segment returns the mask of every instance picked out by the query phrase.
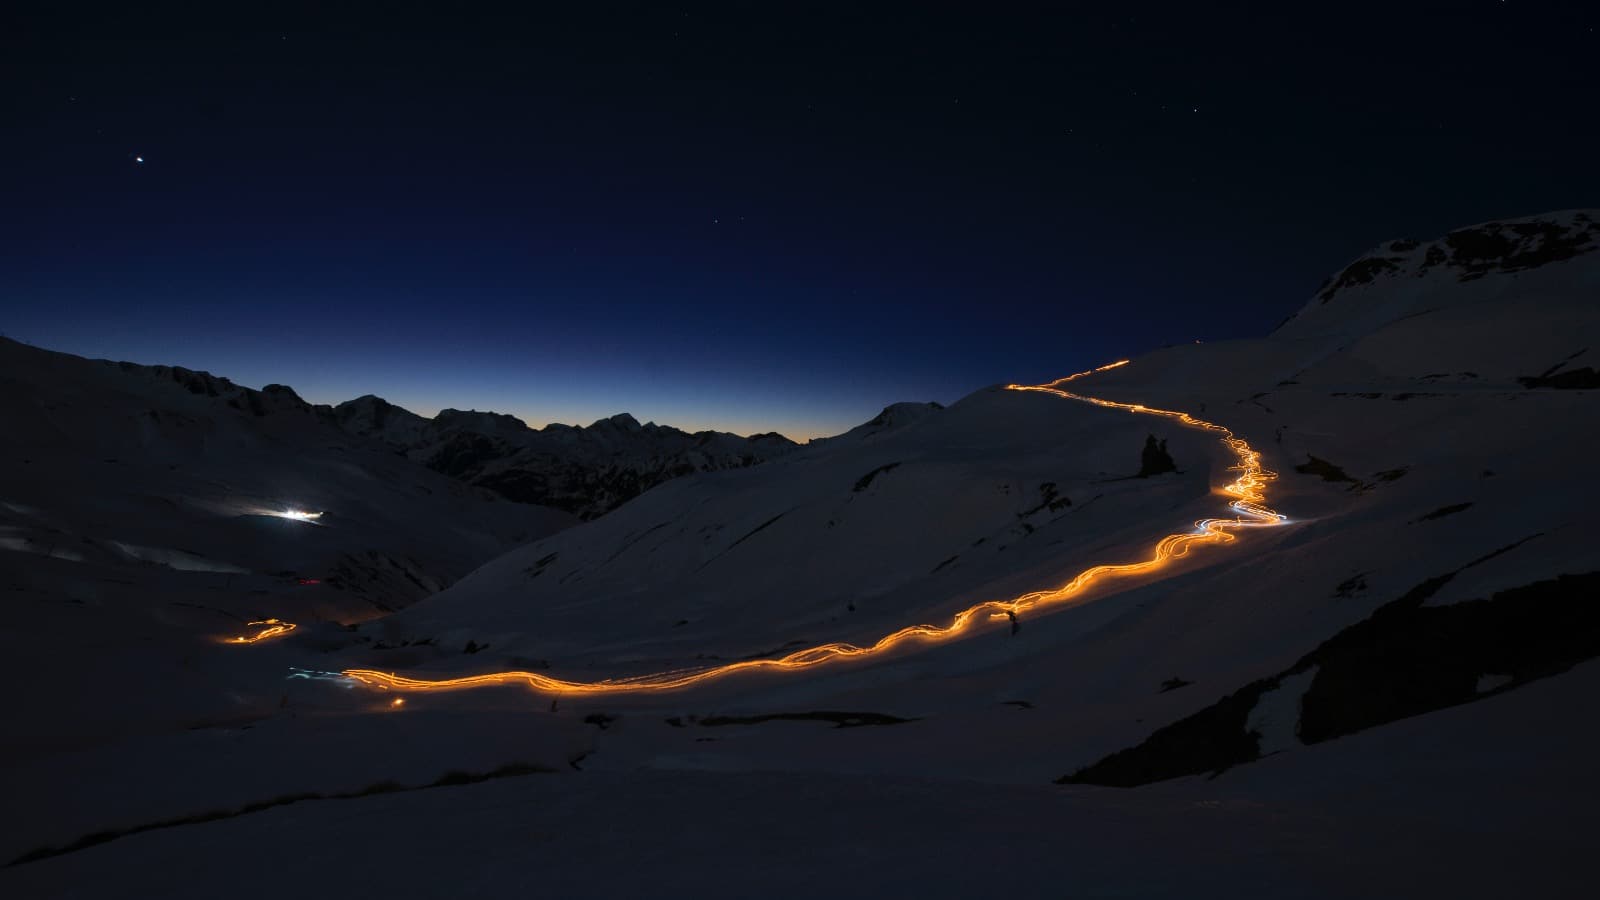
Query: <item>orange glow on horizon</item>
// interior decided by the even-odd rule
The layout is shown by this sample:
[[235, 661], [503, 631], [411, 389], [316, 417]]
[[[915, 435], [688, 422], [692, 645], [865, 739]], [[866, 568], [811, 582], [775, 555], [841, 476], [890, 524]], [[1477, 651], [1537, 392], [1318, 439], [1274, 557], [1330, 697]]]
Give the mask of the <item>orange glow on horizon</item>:
[[510, 671], [432, 680], [367, 669], [347, 669], [343, 674], [371, 687], [402, 691], [448, 691], [522, 682], [535, 691], [559, 695], [640, 693], [684, 688], [744, 671], [805, 669], [838, 659], [856, 659], [882, 654], [902, 644], [932, 644], [947, 641], [970, 631], [975, 624], [993, 619], [1007, 619], [1024, 610], [1058, 607], [1082, 596], [1092, 585], [1109, 580], [1149, 574], [1187, 556], [1193, 547], [1234, 542], [1236, 530], [1284, 525], [1286, 518], [1265, 505], [1265, 489], [1278, 476], [1261, 466], [1261, 454], [1227, 428], [1181, 412], [1078, 395], [1059, 387], [1079, 378], [1129, 364], [1123, 360], [1040, 385], [1007, 385], [1008, 390], [1041, 392], [1102, 407], [1172, 419], [1189, 427], [1216, 433], [1238, 460], [1230, 469], [1239, 475], [1220, 491], [1235, 499], [1229, 504], [1233, 517], [1201, 519], [1189, 531], [1166, 535], [1154, 544], [1147, 558], [1133, 562], [1090, 566], [1057, 587], [1028, 592], [1009, 599], [984, 601], [957, 612], [947, 625], [915, 624], [895, 631], [864, 647], [845, 642], [826, 643], [778, 657], [587, 682], [565, 680], [534, 672]]

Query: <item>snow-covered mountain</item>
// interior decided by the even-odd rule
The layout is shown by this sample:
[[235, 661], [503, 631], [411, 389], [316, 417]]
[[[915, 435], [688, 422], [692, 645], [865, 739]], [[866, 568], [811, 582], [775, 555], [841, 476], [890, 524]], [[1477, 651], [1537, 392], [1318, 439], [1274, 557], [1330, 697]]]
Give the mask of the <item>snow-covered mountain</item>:
[[445, 409], [430, 421], [370, 394], [338, 405], [332, 413], [341, 426], [352, 433], [381, 440], [413, 460], [466, 483], [486, 488], [512, 500], [560, 508], [586, 519], [597, 517], [661, 483], [686, 474], [750, 466], [792, 452], [798, 445], [775, 432], [744, 437], [715, 431], [688, 433], [672, 427], [640, 422], [625, 413], [596, 421], [588, 427], [552, 424], [536, 431], [511, 415]]
[[[178, 368], [90, 360], [0, 340], [0, 416], [9, 426], [0, 447], [0, 496], [9, 549], [87, 566], [148, 567], [172, 571], [316, 579], [327, 589], [329, 615], [351, 621], [398, 608], [453, 581], [493, 553], [568, 525], [571, 517], [556, 510], [504, 502], [489, 492], [464, 487], [332, 426], [326, 408], [313, 407], [281, 384], [254, 391], [207, 373]], [[290, 509], [321, 513], [314, 521], [292, 521], [280, 515]]]
[[[0, 340], [0, 586], [6, 601], [0, 656], [13, 686], [36, 679], [46, 688], [19, 691], [12, 700], [5, 749], [7, 758], [216, 715], [228, 716], [235, 703], [209, 688], [195, 645], [254, 632], [246, 623], [278, 617], [308, 628], [317, 623], [355, 623], [402, 607], [451, 584], [488, 558], [574, 523], [563, 511], [505, 501], [489, 492], [460, 484], [333, 426], [323, 414], [280, 385], [254, 391], [200, 371], [89, 360]], [[175, 698], [197, 699], [190, 711], [167, 718]], [[285, 519], [289, 511], [309, 512], [315, 519]]]
[[[0, 850], [30, 860], [0, 873], [0, 885], [32, 897], [80, 892], [198, 894], [248, 868], [250, 892], [281, 895], [307, 883], [354, 893], [470, 892], [515, 881], [565, 896], [801, 894], [822, 867], [847, 892], [963, 896], [1016, 891], [1136, 896], [1569, 895], [1585, 876], [1600, 735], [1583, 710], [1600, 683], [1594, 514], [1600, 486], [1589, 474], [1599, 398], [1600, 274], [1593, 211], [1574, 211], [1467, 228], [1432, 243], [1391, 242], [1353, 264], [1269, 337], [1169, 347], [1062, 385], [1080, 395], [1191, 413], [1234, 430], [1279, 474], [1266, 498], [1289, 522], [1195, 550], [1155, 573], [1102, 581], [1064, 608], [982, 620], [962, 638], [788, 672], [741, 672], [688, 689], [651, 693], [541, 695], [518, 682], [463, 692], [392, 694], [340, 677], [350, 667], [436, 679], [515, 669], [587, 683], [764, 658], [840, 640], [862, 645], [910, 623], [942, 623], [967, 605], [1061, 584], [1090, 565], [1143, 560], [1156, 540], [1226, 512], [1235, 456], [1214, 434], [1130, 410], [990, 386], [946, 408], [896, 404], [870, 425], [754, 466], [693, 474], [661, 484], [599, 518], [516, 547], [431, 597], [353, 629], [311, 625], [259, 648], [195, 648], [191, 664], [166, 663], [136, 715], [145, 732], [47, 737], [72, 753], [15, 753], [0, 786], [22, 813], [0, 825]], [[152, 664], [105, 637], [84, 663], [104, 674]], [[411, 424], [368, 403], [358, 427], [416, 437]], [[1151, 436], [1178, 470], [1139, 477]], [[52, 648], [73, 633], [52, 622]]]

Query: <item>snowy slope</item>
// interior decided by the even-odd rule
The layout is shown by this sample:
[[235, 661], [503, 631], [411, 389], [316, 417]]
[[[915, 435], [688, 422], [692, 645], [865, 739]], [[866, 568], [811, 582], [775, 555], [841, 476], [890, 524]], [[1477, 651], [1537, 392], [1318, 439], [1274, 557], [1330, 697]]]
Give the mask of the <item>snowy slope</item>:
[[[430, 603], [374, 626], [403, 639], [439, 638], [442, 654], [471, 640], [505, 654], [598, 665], [648, 660], [659, 669], [688, 664], [705, 655], [734, 658], [808, 640], [871, 636], [904, 622], [979, 600], [998, 583], [1036, 583], [1096, 546], [1115, 546], [1124, 527], [1129, 541], [1150, 531], [1149, 518], [1185, 522], [1213, 508], [1208, 487], [1221, 476], [1211, 470], [1213, 440], [1207, 435], [1127, 418], [1107, 424], [1090, 408], [1063, 410], [1061, 400], [993, 389], [870, 440], [858, 431], [758, 468], [679, 480], [661, 486], [595, 523], [506, 555]], [[1186, 464], [1181, 474], [1138, 480], [1139, 450], [1152, 430], [1173, 441], [1173, 453]]]
[[[421, 896], [522, 886], [567, 895], [804, 893], [823, 877], [844, 893], [1169, 895], [1576, 895], [1599, 734], [1582, 711], [1595, 686], [1593, 511], [1600, 497], [1591, 467], [1600, 308], [1591, 211], [1501, 222], [1381, 253], [1408, 261], [1345, 279], [1267, 338], [1165, 348], [1064, 386], [1079, 393], [1188, 411], [1235, 429], [1281, 474], [1268, 499], [1291, 523], [1196, 552], [1158, 574], [1112, 582], [1062, 610], [987, 623], [954, 642], [790, 673], [741, 674], [688, 690], [654, 694], [550, 697], [519, 686], [395, 696], [327, 678], [284, 678], [290, 666], [330, 673], [354, 665], [435, 678], [517, 667], [584, 681], [707, 665], [841, 639], [861, 643], [911, 622], [939, 622], [966, 604], [1060, 583], [1089, 564], [1140, 559], [1154, 540], [1221, 511], [1232, 458], [1211, 434], [1049, 395], [985, 388], [946, 409], [895, 405], [880, 422], [756, 466], [674, 478], [594, 520], [507, 552], [435, 596], [351, 630], [314, 627], [242, 654], [205, 656], [161, 683], [235, 714], [189, 732], [146, 710], [147, 733], [19, 758], [0, 786], [34, 812], [0, 827], [5, 854], [64, 847], [98, 829], [129, 829], [217, 809], [226, 819], [144, 832], [5, 869], [0, 880], [27, 893], [196, 891], [171, 877], [202, 847], [203, 873], [220, 877], [266, 855], [282, 862], [256, 884], [262, 896], [300, 885]], [[450, 772], [515, 774], [531, 767], [560, 772], [356, 798], [377, 781], [417, 789]], [[1141, 447], [1149, 434], [1166, 439], [1180, 472], [1137, 479]], [[296, 790], [336, 797], [241, 812]], [[127, 654], [107, 643], [96, 665], [124, 672]], [[149, 761], [141, 785], [125, 785], [122, 760]], [[460, 741], [395, 740], [404, 727]], [[227, 768], [198, 765], [223, 744]]]
[[[1600, 683], [1592, 665], [1568, 678], [1261, 764], [1213, 781], [1194, 779], [1137, 790], [783, 771], [553, 773], [350, 799], [309, 800], [206, 824], [162, 829], [0, 871], [0, 884], [25, 897], [212, 897], [222, 882], [233, 897], [471, 897], [523, 892], [563, 897], [815, 897], [821, 879], [834, 896], [1228, 898], [1243, 895], [1306, 898], [1441, 896], [1470, 898], [1587, 897], [1588, 811], [1572, 801], [1600, 790], [1592, 767], [1573, 764], [1600, 751], [1596, 731], [1576, 731], [1567, 754], [1530, 753], [1520, 735], [1568, 731], [1564, 711], [1583, 705]], [[1532, 765], [1508, 779], [1502, 766], [1510, 758]], [[862, 738], [859, 729], [826, 733], [836, 742]]]
[[[489, 557], [572, 523], [561, 511], [509, 502], [454, 482], [330, 425], [285, 387], [252, 391], [205, 373], [89, 360], [0, 341], [0, 581], [7, 603], [0, 656], [7, 679], [38, 679], [40, 686], [13, 698], [6, 757], [170, 722], [234, 715], [235, 704], [204, 685], [210, 640], [249, 632], [247, 622], [276, 616], [309, 627], [316, 622], [356, 622], [400, 608], [449, 584]], [[108, 703], [106, 685], [120, 683], [122, 671], [138, 672], [139, 687]], [[291, 508], [322, 513], [320, 520], [295, 522], [277, 515]]]

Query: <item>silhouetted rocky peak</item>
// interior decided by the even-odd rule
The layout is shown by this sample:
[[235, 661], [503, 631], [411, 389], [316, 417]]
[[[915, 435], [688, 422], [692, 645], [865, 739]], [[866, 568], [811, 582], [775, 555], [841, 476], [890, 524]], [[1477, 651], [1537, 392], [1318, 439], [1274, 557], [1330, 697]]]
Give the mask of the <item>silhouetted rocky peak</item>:
[[492, 412], [466, 411], [454, 409], [443, 409], [433, 420], [436, 431], [455, 430], [467, 430], [487, 434], [514, 437], [530, 430], [524, 421], [514, 416]]
[[398, 448], [408, 447], [419, 441], [432, 423], [423, 417], [374, 395], [369, 394], [334, 406], [332, 412], [335, 422], [347, 432], [384, 441]]
[[207, 372], [172, 366], [146, 366], [130, 362], [99, 361], [103, 365], [111, 367], [123, 373], [173, 385], [195, 396], [216, 399], [229, 408], [257, 417], [280, 413], [315, 415], [315, 409], [287, 386], [276, 384], [265, 385], [260, 391], [237, 385], [227, 378], [213, 375]]
[[630, 414], [623, 412], [610, 417], [598, 420], [588, 427], [592, 429], [610, 429], [634, 432], [642, 430], [642, 427], [635, 417]]
[[293, 389], [281, 384], [270, 384], [264, 386], [259, 392], [247, 389], [241, 389], [239, 394], [230, 401], [230, 405], [249, 412], [253, 415], [260, 416], [284, 413], [311, 415], [315, 412], [312, 406], [301, 398]]
[[205, 372], [179, 367], [159, 365], [147, 366], [125, 361], [119, 362], [101, 361], [103, 365], [113, 367], [125, 373], [142, 376], [157, 381], [171, 382], [192, 394], [210, 397], [230, 397], [245, 389], [235, 384], [228, 379]]
[[1328, 280], [1316, 296], [1323, 304], [1334, 300], [1342, 290], [1386, 279], [1423, 277], [1433, 272], [1445, 272], [1456, 281], [1471, 281], [1492, 273], [1513, 273], [1567, 260], [1600, 248], [1600, 212], [1579, 210], [1506, 221], [1495, 221], [1453, 231], [1438, 240], [1425, 242], [1412, 239], [1390, 241], [1365, 255]]
[[374, 395], [369, 394], [339, 404], [334, 407], [334, 413], [339, 422], [366, 425], [376, 431], [397, 420], [408, 422], [423, 422], [428, 421], [420, 416]]

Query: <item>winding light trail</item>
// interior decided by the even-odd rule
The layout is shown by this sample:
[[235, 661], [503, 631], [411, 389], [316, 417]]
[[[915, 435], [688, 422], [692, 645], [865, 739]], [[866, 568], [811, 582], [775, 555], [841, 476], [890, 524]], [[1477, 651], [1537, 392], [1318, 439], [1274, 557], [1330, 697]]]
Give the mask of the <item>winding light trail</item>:
[[247, 644], [256, 643], [287, 634], [297, 628], [296, 624], [283, 621], [276, 618], [262, 620], [245, 623], [250, 627], [261, 626], [260, 630], [250, 634], [231, 637], [226, 639], [225, 643], [236, 644]]
[[1191, 530], [1167, 535], [1156, 543], [1147, 558], [1132, 563], [1098, 565], [1085, 569], [1058, 587], [1025, 593], [1007, 600], [985, 601], [961, 610], [946, 625], [918, 624], [899, 629], [864, 647], [837, 641], [804, 649], [777, 658], [759, 659], [590, 682], [570, 681], [528, 671], [510, 671], [436, 680], [414, 678], [368, 669], [347, 669], [341, 674], [374, 688], [402, 691], [450, 691], [520, 682], [539, 692], [562, 695], [642, 693], [683, 688], [743, 671], [805, 669], [838, 659], [858, 658], [881, 654], [907, 642], [929, 644], [953, 640], [986, 619], [1007, 619], [1021, 611], [1060, 605], [1077, 597], [1098, 582], [1152, 573], [1187, 555], [1193, 547], [1234, 542], [1236, 530], [1284, 525], [1286, 518], [1265, 505], [1265, 487], [1278, 476], [1262, 467], [1261, 454], [1227, 428], [1181, 412], [1084, 396], [1061, 389], [1061, 385], [1091, 374], [1128, 364], [1127, 359], [1040, 385], [1007, 385], [1009, 390], [1042, 392], [1099, 406], [1172, 419], [1184, 425], [1219, 434], [1223, 444], [1237, 457], [1237, 478], [1221, 490], [1235, 498], [1229, 505], [1234, 517], [1200, 519]]

